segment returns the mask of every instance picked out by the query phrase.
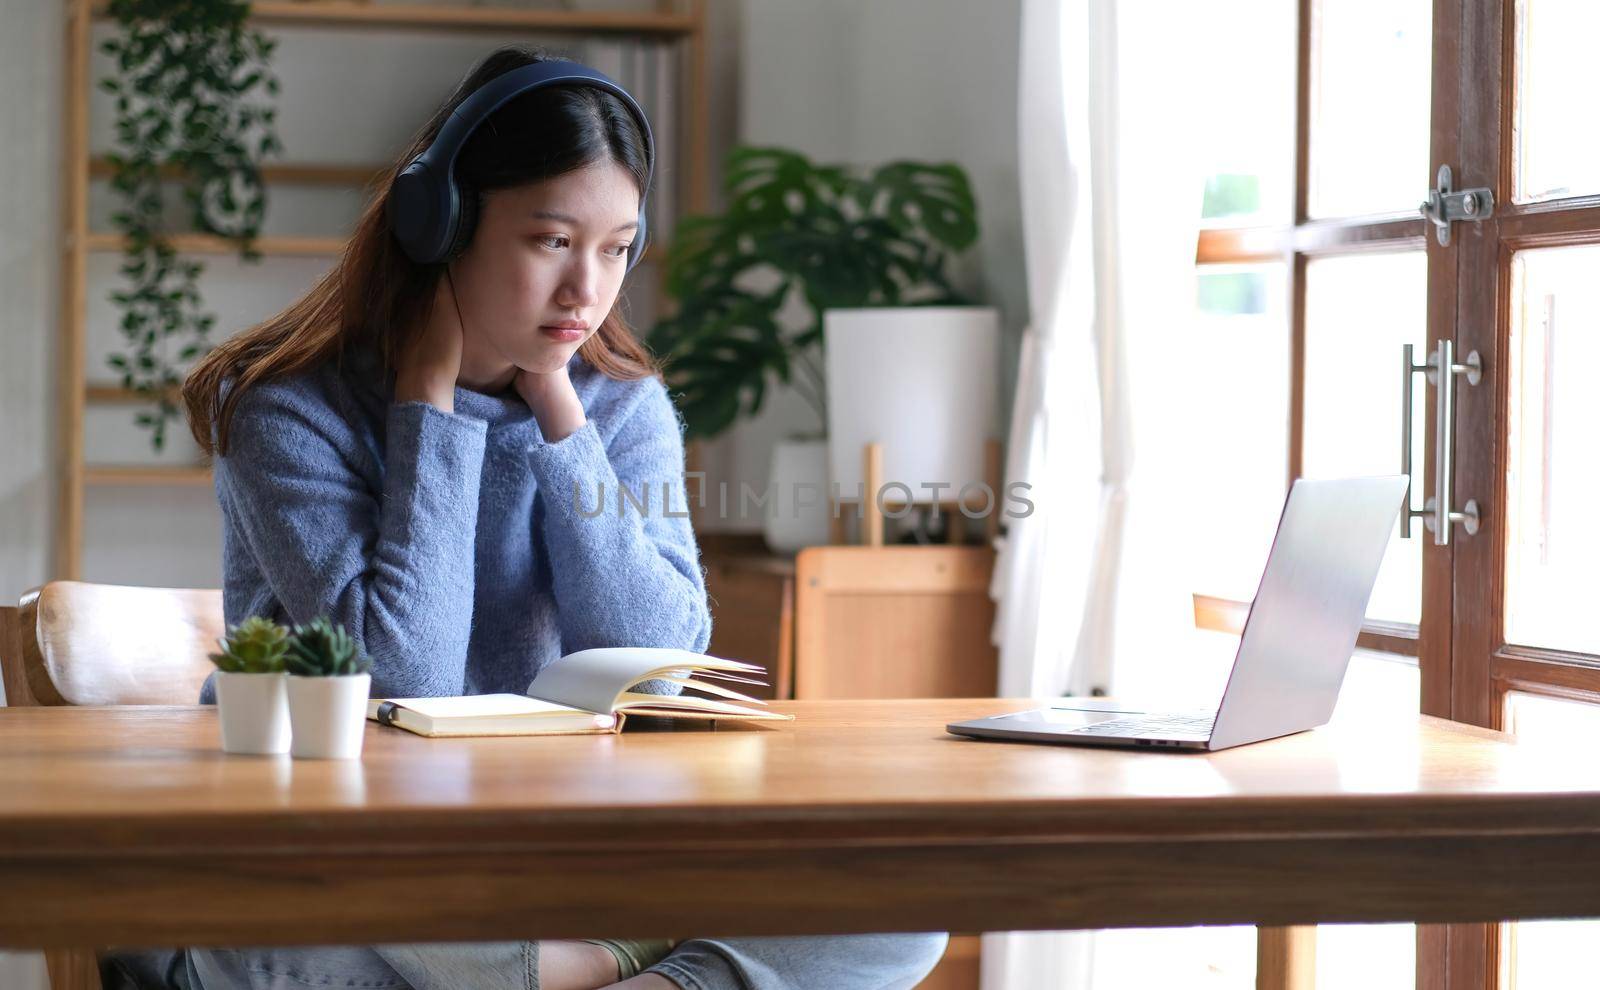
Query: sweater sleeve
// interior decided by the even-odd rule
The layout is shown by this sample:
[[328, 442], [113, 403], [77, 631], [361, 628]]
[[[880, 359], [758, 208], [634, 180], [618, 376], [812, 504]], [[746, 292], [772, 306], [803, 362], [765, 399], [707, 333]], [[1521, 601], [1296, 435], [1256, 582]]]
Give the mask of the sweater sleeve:
[[659, 379], [642, 380], [639, 398], [625, 410], [610, 442], [604, 442], [593, 419], [557, 443], [536, 441], [528, 453], [544, 509], [543, 534], [547, 542], [564, 652], [603, 646], [667, 647], [703, 652], [710, 641], [711, 621], [699, 557], [688, 514], [681, 421]]
[[420, 401], [388, 406], [384, 478], [380, 494], [349, 463], [356, 450], [350, 429], [324, 402], [288, 388], [257, 386], [241, 400], [234, 417], [228, 454], [215, 460], [219, 494], [273, 593], [293, 623], [304, 623], [323, 614], [344, 625], [372, 659], [373, 696], [408, 697], [458, 695], [463, 689], [473, 604], [476, 514], [487, 427], [482, 419], [447, 413]]

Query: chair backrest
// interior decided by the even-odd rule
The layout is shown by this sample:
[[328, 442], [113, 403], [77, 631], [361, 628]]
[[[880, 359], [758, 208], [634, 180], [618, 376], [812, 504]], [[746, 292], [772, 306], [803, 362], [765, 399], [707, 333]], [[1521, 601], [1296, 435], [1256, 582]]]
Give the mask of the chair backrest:
[[996, 612], [988, 591], [996, 554], [984, 546], [819, 546], [802, 549], [796, 557], [796, 610], [795, 697], [799, 699], [993, 697], [997, 689], [998, 652], [989, 640]]
[[194, 704], [212, 665], [207, 656], [225, 630], [220, 590], [151, 588], [56, 581], [24, 594], [17, 607], [3, 609], [0, 649], [7, 703], [14, 706]]

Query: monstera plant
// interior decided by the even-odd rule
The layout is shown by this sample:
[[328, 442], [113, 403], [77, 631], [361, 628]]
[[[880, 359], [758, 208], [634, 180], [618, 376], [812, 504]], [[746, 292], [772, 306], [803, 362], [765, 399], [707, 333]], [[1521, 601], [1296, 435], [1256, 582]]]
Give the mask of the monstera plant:
[[[952, 287], [944, 271], [949, 254], [973, 245], [978, 233], [975, 201], [965, 172], [956, 165], [895, 161], [862, 175], [843, 166], [817, 165], [792, 150], [745, 146], [731, 151], [726, 168], [727, 211], [719, 215], [688, 216], [677, 224], [666, 266], [666, 290], [678, 308], [653, 328], [648, 341], [665, 359], [668, 378], [690, 437], [709, 438], [761, 408], [769, 375], [790, 385], [812, 406], [824, 433], [827, 420], [827, 388], [819, 361], [826, 309], [918, 305], [963, 305], [971, 302]], [[800, 326], [785, 325], [779, 314], [792, 295], [803, 301], [810, 315]]]

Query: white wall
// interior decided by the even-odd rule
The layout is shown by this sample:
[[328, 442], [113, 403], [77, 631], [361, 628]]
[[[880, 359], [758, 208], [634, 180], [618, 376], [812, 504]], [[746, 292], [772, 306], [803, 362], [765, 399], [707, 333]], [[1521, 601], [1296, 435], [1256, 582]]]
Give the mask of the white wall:
[[[11, 601], [46, 574], [56, 485], [52, 463], [55, 332], [59, 308], [60, 194], [59, 177], [63, 19], [59, 2], [7, 0], [0, 32], [0, 91], [14, 95], [0, 105], [0, 201], [0, 353], [0, 601]], [[10, 985], [0, 969], [0, 985]]]
[[[0, 101], [0, 133], [11, 137], [0, 143], [0, 301], [0, 455], [0, 601], [11, 601], [46, 573], [55, 486], [51, 458], [53, 343], [58, 308], [59, 184], [57, 179], [62, 54], [60, 5], [52, 2], [7, 3], [0, 38], [0, 92], [33, 96]], [[0, 986], [20, 990], [46, 990], [47, 982], [41, 954], [0, 952]]]
[[[0, 92], [36, 94], [31, 98], [0, 101], [0, 134], [23, 137], [0, 142], [0, 298], [6, 302], [0, 309], [0, 601], [11, 601], [46, 572], [55, 485], [51, 462], [53, 335], [58, 310], [59, 188], [56, 173], [59, 139], [61, 57], [59, 5], [52, 3], [7, 4], [0, 39]], [[44, 990], [46, 983], [42, 955], [0, 952], [0, 986], [22, 990]]]
[[[978, 204], [981, 240], [955, 272], [957, 285], [999, 308], [1003, 330], [1001, 400], [1008, 417], [1014, 383], [1017, 348], [1027, 316], [1017, 179], [1017, 67], [1020, 15], [1018, 0], [972, 3], [967, 0], [745, 0], [739, 138], [746, 144], [787, 146], [817, 161], [872, 167], [896, 158], [955, 162], [968, 171]], [[762, 413], [704, 446], [703, 460], [710, 480], [725, 479], [734, 493], [742, 481], [758, 490], [766, 483], [771, 446], [790, 433], [814, 430], [817, 422], [808, 405], [791, 391], [770, 391]], [[739, 516], [731, 503], [729, 519], [704, 521], [704, 528], [758, 529], [759, 515]]]

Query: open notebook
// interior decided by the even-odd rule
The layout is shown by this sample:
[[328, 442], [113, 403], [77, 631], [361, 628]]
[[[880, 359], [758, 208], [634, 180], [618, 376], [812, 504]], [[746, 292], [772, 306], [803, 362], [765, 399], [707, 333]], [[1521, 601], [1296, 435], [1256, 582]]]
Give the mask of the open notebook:
[[[563, 734], [620, 732], [627, 714], [700, 719], [787, 720], [793, 717], [762, 710], [763, 702], [733, 690], [727, 684], [765, 684], [751, 675], [764, 675], [764, 667], [681, 650], [658, 648], [596, 648], [568, 654], [546, 666], [529, 684], [525, 695], [501, 694], [455, 697], [369, 700], [368, 718], [427, 736]], [[712, 697], [684, 694], [669, 696], [637, 692], [630, 689], [650, 680], [663, 680]]]

